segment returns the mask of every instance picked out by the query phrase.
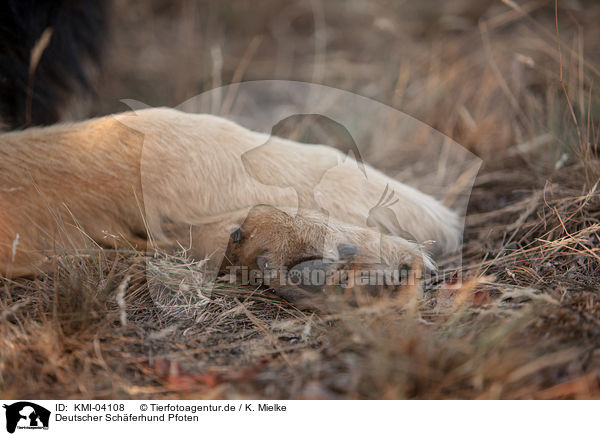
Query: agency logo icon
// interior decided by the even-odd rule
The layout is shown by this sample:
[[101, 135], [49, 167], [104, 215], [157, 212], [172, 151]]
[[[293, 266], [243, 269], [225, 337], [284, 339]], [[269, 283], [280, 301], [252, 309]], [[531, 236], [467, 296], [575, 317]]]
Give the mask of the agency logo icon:
[[31, 402], [22, 401], [8, 405], [4, 405], [6, 417], [6, 429], [8, 433], [14, 433], [16, 429], [24, 429], [28, 430], [41, 429], [48, 429], [51, 412], [43, 407]]

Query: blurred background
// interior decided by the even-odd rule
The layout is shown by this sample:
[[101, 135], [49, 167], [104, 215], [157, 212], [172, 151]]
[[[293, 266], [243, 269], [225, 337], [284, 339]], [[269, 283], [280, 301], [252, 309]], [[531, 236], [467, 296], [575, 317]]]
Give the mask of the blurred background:
[[248, 0], [220, 1], [171, 0], [134, 1], [117, 0], [111, 3], [110, 36], [93, 112], [97, 115], [126, 110], [120, 99], [132, 98], [153, 106], [175, 106], [206, 90], [235, 82], [262, 79], [281, 79], [307, 81], [344, 89], [395, 107], [427, 123], [476, 153], [490, 165], [498, 164], [500, 158], [519, 153], [513, 146], [523, 145], [543, 149], [541, 164], [553, 164], [560, 159], [569, 140], [578, 141], [573, 123], [567, 122], [572, 116], [565, 103], [565, 89], [578, 120], [584, 120], [589, 110], [598, 115], [598, 94], [590, 87], [598, 73], [597, 61], [600, 57], [600, 4], [594, 1], [562, 0], [557, 4], [559, 31], [557, 40], [555, 4], [552, 0], [513, 1], [509, 0], [397, 1], [322, 1], [318, 0], [253, 2]]

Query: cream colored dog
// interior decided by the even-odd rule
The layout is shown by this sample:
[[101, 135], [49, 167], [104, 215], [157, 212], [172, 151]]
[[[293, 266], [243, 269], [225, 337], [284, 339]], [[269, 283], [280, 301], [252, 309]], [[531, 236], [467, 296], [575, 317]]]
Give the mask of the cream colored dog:
[[[303, 144], [254, 132], [220, 117], [184, 113], [172, 109], [156, 108], [120, 114], [81, 122], [0, 134], [0, 274], [9, 277], [35, 274], [47, 268], [48, 260], [56, 250], [81, 250], [93, 242], [102, 246], [148, 249], [147, 241], [156, 247], [189, 247], [190, 256], [198, 258], [210, 257], [217, 266], [225, 256], [228, 262], [251, 267], [290, 267], [304, 260], [324, 257], [336, 259], [349, 254], [363, 262], [383, 263], [395, 267], [423, 262], [432, 268], [431, 260], [420, 248], [424, 243], [429, 251], [446, 252], [458, 248], [459, 226], [456, 214], [428, 195], [401, 183], [368, 166], [362, 172], [351, 158], [328, 146]], [[394, 213], [372, 214], [383, 194], [394, 199], [386, 208]], [[400, 237], [409, 234], [413, 241]]]

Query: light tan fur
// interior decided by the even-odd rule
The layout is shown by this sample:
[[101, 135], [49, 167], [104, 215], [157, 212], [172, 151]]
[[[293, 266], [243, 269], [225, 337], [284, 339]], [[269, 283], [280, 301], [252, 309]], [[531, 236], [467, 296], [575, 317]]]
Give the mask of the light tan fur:
[[[0, 134], [0, 274], [7, 276], [34, 274], [43, 269], [48, 255], [59, 249], [75, 250], [84, 248], [90, 241], [105, 246], [146, 248], [145, 242], [148, 231], [155, 245], [191, 247], [190, 253], [196, 257], [210, 256], [218, 264], [224, 256], [232, 231], [241, 226], [244, 240], [234, 251], [240, 264], [255, 266], [257, 256], [267, 254], [273, 264], [289, 266], [304, 257], [333, 256], [336, 244], [347, 243], [357, 245], [361, 256], [393, 265], [409, 264], [417, 259], [428, 261], [417, 244], [434, 241], [431, 247], [439, 252], [457, 249], [459, 238], [457, 216], [430, 196], [399, 182], [368, 166], [364, 174], [351, 158], [328, 146], [301, 144], [251, 131], [225, 119], [209, 115], [188, 114], [171, 109], [158, 108], [120, 114], [81, 122]], [[391, 220], [381, 213], [375, 229], [368, 216], [387, 187], [399, 201], [389, 207], [397, 219]], [[315, 206], [313, 210], [298, 210], [298, 204]], [[400, 238], [405, 234], [413, 235], [416, 243]], [[253, 208], [260, 204], [276, 206]]]

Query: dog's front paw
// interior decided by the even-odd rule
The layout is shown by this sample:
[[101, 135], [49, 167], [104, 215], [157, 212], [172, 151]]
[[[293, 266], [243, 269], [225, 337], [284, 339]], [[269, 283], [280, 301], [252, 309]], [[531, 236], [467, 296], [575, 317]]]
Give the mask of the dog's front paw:
[[316, 213], [295, 215], [270, 206], [261, 205], [252, 209], [242, 225], [231, 234], [223, 270], [234, 267], [237, 272], [242, 267], [249, 269], [248, 276], [261, 277], [264, 284], [270, 286], [278, 294], [289, 300], [306, 304], [307, 300], [333, 292], [343, 292], [350, 288], [372, 291], [382, 287], [399, 286], [406, 282], [409, 272], [416, 270], [433, 269], [433, 263], [417, 244], [398, 237], [383, 235], [372, 229], [343, 224]]

